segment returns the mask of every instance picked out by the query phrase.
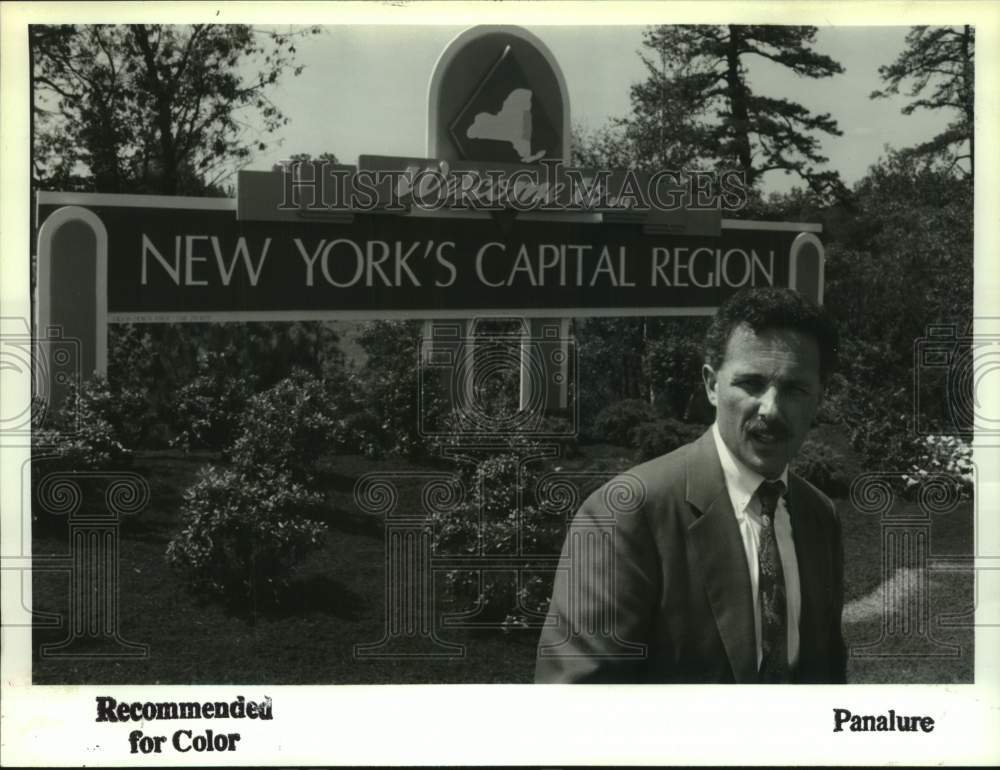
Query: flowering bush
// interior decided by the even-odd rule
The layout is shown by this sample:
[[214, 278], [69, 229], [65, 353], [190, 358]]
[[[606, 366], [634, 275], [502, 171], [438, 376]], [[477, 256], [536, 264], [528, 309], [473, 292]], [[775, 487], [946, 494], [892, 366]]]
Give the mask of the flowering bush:
[[970, 499], [974, 491], [974, 468], [972, 460], [973, 452], [971, 442], [959, 436], [937, 435], [930, 435], [925, 437], [919, 446], [917, 463], [912, 464], [908, 472], [902, 475], [902, 480], [908, 492], [915, 493], [933, 477], [939, 478], [943, 475], [948, 479], [961, 499]]
[[200, 448], [220, 450], [229, 445], [236, 436], [242, 415], [255, 391], [256, 375], [238, 372], [235, 366], [237, 351], [231, 346], [223, 352], [209, 351], [200, 357], [197, 376], [178, 390], [174, 403], [173, 414], [178, 433], [170, 444], [187, 449]]
[[82, 471], [117, 468], [126, 466], [132, 461], [132, 452], [120, 443], [109, 423], [101, 418], [87, 420], [77, 431], [71, 432], [49, 429], [35, 430], [32, 435], [33, 453], [35, 459], [43, 457], [48, 460], [47, 470]]
[[104, 377], [94, 375], [78, 388], [71, 387], [63, 412], [69, 417], [75, 413], [82, 429], [90, 420], [107, 422], [117, 441], [123, 446], [131, 450], [139, 445], [151, 421], [152, 416], [146, 393], [138, 387], [113, 382]]
[[529, 429], [514, 433], [507, 438], [508, 446], [515, 451], [526, 451], [532, 448], [557, 444], [560, 449], [559, 456], [563, 458], [577, 458], [583, 455], [579, 445], [578, 436], [578, 431], [573, 429], [573, 424], [566, 418], [544, 415]]
[[166, 559], [189, 587], [221, 597], [238, 604], [263, 605], [276, 602], [304, 555], [320, 545], [326, 527], [313, 519], [320, 513], [322, 497], [280, 474], [250, 476], [235, 471], [204, 468], [197, 482], [186, 491], [182, 508], [184, 527], [168, 544]]
[[106, 379], [96, 376], [78, 385], [71, 385], [64, 399], [48, 422], [51, 427], [36, 428], [31, 436], [35, 455], [46, 455], [50, 460], [47, 468], [74, 471], [104, 469], [122, 467], [132, 463], [132, 449], [139, 437], [146, 402], [137, 390], [111, 386]]
[[[539, 475], [531, 465], [522, 465], [515, 454], [499, 454], [483, 460], [477, 464], [469, 479], [470, 498], [453, 509], [432, 514], [434, 552], [439, 556], [476, 554], [493, 555], [537, 554], [558, 555], [566, 529], [565, 515], [538, 504], [535, 495]], [[551, 571], [485, 572], [458, 569], [445, 572], [444, 579], [449, 599], [461, 609], [478, 608], [475, 621], [507, 628], [525, 625], [525, 612], [544, 612], [547, 608], [553, 577]]]
[[63, 532], [67, 522], [66, 512], [55, 512], [39, 495], [45, 478], [52, 473], [76, 473], [75, 484], [81, 491], [80, 500], [81, 510], [98, 515], [106, 515], [105, 498], [107, 479], [89, 472], [118, 470], [129, 466], [133, 459], [132, 447], [142, 432], [142, 417], [145, 411], [145, 400], [135, 389], [110, 385], [106, 379], [96, 376], [78, 385], [73, 383], [55, 410], [50, 415], [43, 400], [33, 399], [33, 417], [31, 469], [32, 473], [32, 519], [37, 531]]
[[379, 457], [383, 448], [383, 436], [376, 414], [361, 405], [356, 381], [346, 374], [320, 379], [303, 370], [296, 370], [292, 375], [251, 398], [240, 419], [236, 441], [225, 451], [227, 456], [237, 468], [249, 473], [265, 467], [284, 474], [301, 483], [312, 483], [318, 475], [322, 456], [335, 452], [359, 452], [371, 457]]
[[442, 406], [440, 395], [431, 387], [422, 392], [420, 388], [418, 358], [420, 348], [422, 325], [420, 321], [388, 321], [380, 320], [364, 324], [358, 342], [367, 354], [367, 361], [360, 374], [361, 390], [375, 418], [380, 442], [387, 452], [411, 458], [422, 457], [427, 451], [426, 439], [419, 429], [422, 419], [427, 423], [431, 423]]

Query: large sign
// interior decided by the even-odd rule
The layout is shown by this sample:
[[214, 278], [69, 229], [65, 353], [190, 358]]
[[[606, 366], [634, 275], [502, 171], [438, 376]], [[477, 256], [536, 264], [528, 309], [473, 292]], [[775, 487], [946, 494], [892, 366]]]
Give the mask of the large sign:
[[[430, 79], [425, 156], [414, 158], [363, 155], [356, 165], [322, 164], [288, 172], [241, 171], [238, 200], [55, 193], [38, 193], [38, 336], [61, 333], [81, 342], [84, 372], [107, 371], [107, 324], [119, 322], [186, 322], [405, 317], [426, 319], [428, 340], [443, 339], [454, 324], [435, 329], [439, 321], [501, 315], [524, 317], [529, 338], [542, 319], [558, 319], [562, 335], [570, 317], [594, 315], [705, 315], [744, 286], [790, 286], [822, 302], [823, 252], [816, 225], [726, 220], [713, 196], [725, 203], [741, 191], [722, 178], [714, 191], [695, 173], [684, 179], [667, 170], [645, 176], [630, 170], [570, 169], [570, 105], [565, 81], [551, 53], [533, 34], [515, 27], [477, 27], [459, 34], [441, 54]], [[557, 406], [567, 405], [564, 371]]]
[[[64, 200], [82, 202], [100, 224], [105, 274], [97, 280], [105, 286], [108, 321], [263, 320], [285, 317], [368, 317], [394, 314], [420, 318], [523, 311], [534, 316], [707, 314], [738, 289], [747, 286], [795, 286], [820, 299], [821, 263], [813, 226], [791, 223], [724, 221], [719, 237], [646, 233], [641, 227], [622, 223], [520, 220], [502, 225], [485, 215], [477, 218], [359, 213], [348, 222], [259, 222], [238, 220], [231, 201], [219, 201], [223, 209], [186, 208], [182, 198], [173, 206], [143, 205], [143, 196], [130, 196], [126, 207], [110, 196], [71, 195]], [[40, 222], [61, 208], [59, 194], [41, 194]], [[803, 251], [803, 233], [814, 249]]]

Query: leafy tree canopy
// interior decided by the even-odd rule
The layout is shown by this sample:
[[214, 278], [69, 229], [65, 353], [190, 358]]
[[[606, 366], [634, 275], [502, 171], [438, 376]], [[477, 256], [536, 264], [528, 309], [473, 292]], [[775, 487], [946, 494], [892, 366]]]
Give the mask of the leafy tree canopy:
[[295, 64], [296, 42], [304, 35], [317, 33], [318, 27], [284, 32], [241, 25], [133, 25], [31, 26], [34, 140], [33, 181], [40, 188], [117, 193], [224, 194], [220, 186], [238, 165], [267, 148], [267, 137], [289, 121], [267, 95], [289, 69], [298, 76], [303, 66]]

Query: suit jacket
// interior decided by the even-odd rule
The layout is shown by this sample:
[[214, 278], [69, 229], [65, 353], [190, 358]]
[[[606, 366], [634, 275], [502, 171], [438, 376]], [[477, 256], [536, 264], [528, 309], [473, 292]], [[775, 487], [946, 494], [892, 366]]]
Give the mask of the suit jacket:
[[[548, 616], [540, 638], [536, 671], [536, 682], [623, 683], [756, 683], [756, 643], [751, 583], [745, 553], [711, 430], [695, 442], [639, 466], [598, 490], [585, 501], [570, 526], [556, 577]], [[832, 501], [807, 482], [790, 472], [787, 498], [801, 585], [800, 651], [793, 681], [805, 683], [844, 683], [846, 658], [841, 628], [843, 597], [843, 555], [839, 521]]]

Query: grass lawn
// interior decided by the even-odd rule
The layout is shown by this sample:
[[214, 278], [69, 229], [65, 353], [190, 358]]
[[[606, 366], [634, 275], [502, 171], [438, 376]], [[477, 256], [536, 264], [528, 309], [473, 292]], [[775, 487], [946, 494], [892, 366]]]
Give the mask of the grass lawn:
[[[970, 619], [949, 618], [971, 612], [975, 601], [972, 572], [942, 572], [931, 567], [923, 570], [884, 564], [882, 549], [882, 525], [878, 517], [857, 511], [848, 500], [838, 500], [838, 506], [844, 530], [846, 595], [843, 630], [849, 647], [848, 676], [850, 682], [879, 683], [972, 683], [974, 679], [974, 631]], [[973, 554], [973, 505], [968, 501], [949, 514], [933, 517], [930, 524], [929, 553], [935, 557]], [[915, 502], [902, 502], [893, 513], [902, 516], [920, 511]]]
[[[64, 659], [38, 656], [38, 645], [61, 640], [66, 628], [35, 628], [35, 683], [180, 684], [524, 683], [532, 680], [537, 629], [479, 632], [443, 628], [440, 638], [465, 646], [462, 655], [440, 659], [355, 658], [354, 645], [378, 642], [384, 635], [385, 554], [383, 524], [357, 510], [353, 498], [354, 479], [368, 471], [414, 470], [406, 461], [339, 457], [332, 461], [327, 480], [330, 534], [324, 547], [310, 556], [296, 577], [295, 590], [280, 611], [235, 613], [216, 603], [202, 602], [185, 591], [163, 558], [167, 543], [179, 526], [181, 495], [210, 456], [163, 452], [139, 454], [135, 469], [150, 481], [152, 494], [148, 508], [122, 524], [120, 551], [120, 628], [125, 639], [150, 645], [147, 659]], [[920, 594], [921, 586], [909, 573], [894, 574], [888, 586], [884, 585], [880, 522], [839, 500], [845, 530], [847, 603], [844, 630], [852, 646], [879, 640], [884, 594], [889, 591], [891, 611], [906, 615], [905, 605]], [[972, 682], [973, 670], [972, 627], [941, 629], [932, 621], [930, 631], [936, 641], [956, 645], [958, 649], [923, 646], [917, 658], [894, 637], [877, 650], [881, 657], [851, 657], [848, 674], [853, 682]], [[972, 608], [971, 574], [926, 572], [931, 618]], [[972, 553], [972, 507], [967, 504], [933, 522], [931, 550], [934, 555]], [[66, 613], [68, 573], [36, 573], [32, 582], [35, 610]], [[35, 556], [67, 553], [66, 532], [34, 532]], [[608, 447], [587, 448], [589, 457], [627, 466], [626, 451]], [[400, 505], [418, 507], [415, 490], [401, 489]], [[946, 657], [926, 657], [927, 652], [946, 652]], [[587, 457], [574, 463], [585, 468]]]

